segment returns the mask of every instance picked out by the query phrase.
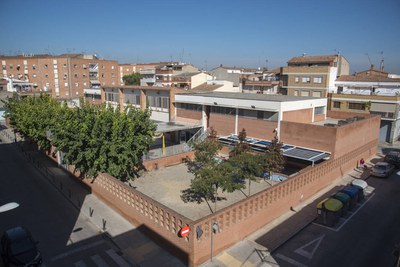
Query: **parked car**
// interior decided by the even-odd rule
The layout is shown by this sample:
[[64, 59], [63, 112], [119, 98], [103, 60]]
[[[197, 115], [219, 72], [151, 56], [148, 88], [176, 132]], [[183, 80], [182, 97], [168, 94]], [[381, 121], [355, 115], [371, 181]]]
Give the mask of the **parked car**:
[[394, 165], [392, 165], [386, 162], [379, 162], [375, 164], [376, 165], [372, 168], [371, 173], [372, 175], [378, 177], [388, 177], [394, 170]]
[[2, 246], [1, 254], [5, 266], [40, 266], [42, 262], [42, 257], [40, 252], [37, 247], [38, 242], [34, 241], [30, 232], [26, 229], [22, 227], [16, 227], [5, 231], [2, 237], [1, 242], [1, 248]]
[[398, 151], [391, 151], [384, 157], [384, 161], [389, 163], [390, 164], [394, 165], [396, 168], [400, 168], [400, 152]]

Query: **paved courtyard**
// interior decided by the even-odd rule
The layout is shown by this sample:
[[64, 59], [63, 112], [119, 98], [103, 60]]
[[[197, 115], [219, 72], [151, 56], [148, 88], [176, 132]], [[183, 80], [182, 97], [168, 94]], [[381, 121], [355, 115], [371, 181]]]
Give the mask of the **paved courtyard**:
[[[190, 219], [195, 220], [199, 219], [212, 213], [215, 208], [215, 203], [212, 201], [199, 203], [195, 202], [185, 202], [181, 199], [182, 191], [190, 188], [191, 179], [194, 178], [193, 174], [189, 173], [186, 164], [181, 164], [172, 166], [157, 170], [144, 173], [142, 176], [129, 183], [139, 191], [168, 207], [174, 210], [180, 214]], [[218, 193], [217, 210], [219, 210], [248, 197], [247, 196], [250, 189], [246, 188], [241, 191], [236, 191], [232, 193], [223, 192], [219, 189]], [[250, 191], [251, 195], [252, 195], [269, 187], [278, 182], [260, 180], [251, 182]]]

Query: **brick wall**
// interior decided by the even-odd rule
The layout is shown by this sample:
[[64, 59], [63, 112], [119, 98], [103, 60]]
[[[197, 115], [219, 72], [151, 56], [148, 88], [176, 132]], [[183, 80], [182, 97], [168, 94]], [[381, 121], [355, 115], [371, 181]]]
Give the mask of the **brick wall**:
[[193, 160], [194, 158], [194, 153], [195, 152], [192, 151], [175, 155], [160, 158], [152, 160], [147, 160], [143, 162], [144, 168], [148, 171], [156, 169], [173, 165], [178, 164], [183, 162], [187, 159], [189, 159]]
[[274, 136], [273, 132], [276, 127], [277, 129], [277, 122], [248, 118], [240, 117], [239, 115], [238, 124], [238, 131], [240, 132], [243, 128], [246, 130], [247, 136], [263, 139], [270, 140], [272, 140]]
[[313, 109], [309, 108], [311, 109], [307, 109], [291, 111], [283, 112], [283, 116], [282, 121], [287, 121], [305, 123], [311, 123], [312, 121], [312, 115]]
[[177, 121], [196, 123], [200, 120], [202, 119], [202, 112], [200, 111], [189, 110], [181, 109], [177, 109], [176, 118]]
[[214, 130], [216, 130], [218, 135], [228, 135], [234, 133], [235, 133], [235, 116], [233, 115], [226, 115], [215, 113], [210, 113], [209, 122], [209, 126], [214, 128]]

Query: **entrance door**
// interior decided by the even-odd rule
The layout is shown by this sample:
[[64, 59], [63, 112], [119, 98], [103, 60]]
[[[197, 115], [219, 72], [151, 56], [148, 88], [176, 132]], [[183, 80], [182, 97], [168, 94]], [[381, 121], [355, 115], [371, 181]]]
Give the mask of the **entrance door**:
[[379, 142], [388, 142], [390, 141], [391, 123], [386, 121], [383, 121], [382, 119], [379, 132]]

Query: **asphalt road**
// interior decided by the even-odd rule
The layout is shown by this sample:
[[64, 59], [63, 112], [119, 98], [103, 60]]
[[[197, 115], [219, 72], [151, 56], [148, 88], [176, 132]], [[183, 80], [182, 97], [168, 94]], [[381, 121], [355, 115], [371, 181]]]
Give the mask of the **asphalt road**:
[[335, 228], [329, 228], [314, 223], [305, 228], [294, 237], [273, 253], [272, 256], [280, 266], [322, 266], [326, 267], [335, 266], [358, 266], [362, 267], [369, 266], [394, 266], [395, 259], [392, 254], [395, 244], [400, 243], [400, 176], [394, 173], [388, 179], [384, 179], [371, 177], [367, 179], [368, 184], [374, 189], [371, 195], [358, 206], [356, 211], [349, 214], [343, 219], [339, 223]]
[[21, 205], [17, 208], [0, 214], [0, 233], [9, 228], [17, 226], [23, 226], [29, 229], [33, 236], [37, 240], [44, 259], [44, 266], [91, 266], [90, 262], [104, 265], [98, 266], [117, 266], [116, 261], [120, 260], [112, 243], [107, 241], [100, 233], [98, 228], [94, 225], [63, 197], [15, 148], [13, 144], [0, 143], [0, 206], [13, 201]]

